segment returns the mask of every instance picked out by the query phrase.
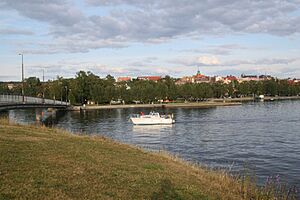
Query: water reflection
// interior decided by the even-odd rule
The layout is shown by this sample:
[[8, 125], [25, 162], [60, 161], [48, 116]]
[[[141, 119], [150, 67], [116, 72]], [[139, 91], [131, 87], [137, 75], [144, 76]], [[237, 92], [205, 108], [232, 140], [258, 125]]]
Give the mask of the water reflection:
[[132, 128], [133, 133], [138, 134], [159, 134], [168, 132], [172, 129], [173, 125], [133, 125]]
[[65, 111], [58, 110], [54, 109], [38, 108], [34, 109], [28, 109], [12, 110], [0, 113], [0, 116], [4, 117], [8, 117], [9, 121], [14, 122], [21, 124], [38, 124], [50, 126], [57, 124], [60, 119], [64, 116]]
[[22, 109], [20, 110], [12, 110], [8, 112], [8, 117], [10, 121], [17, 122], [21, 124], [30, 124], [41, 123], [46, 118], [47, 114], [47, 110], [45, 109]]

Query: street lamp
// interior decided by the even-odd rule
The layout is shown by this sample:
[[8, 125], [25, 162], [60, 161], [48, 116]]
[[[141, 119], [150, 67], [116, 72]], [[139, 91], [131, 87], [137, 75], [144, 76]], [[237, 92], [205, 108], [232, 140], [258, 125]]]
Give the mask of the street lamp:
[[62, 105], [63, 97], [63, 86], [61, 89], [61, 103]]
[[43, 72], [43, 84], [42, 82], [43, 96], [42, 95], [43, 98], [43, 103], [45, 103], [45, 88], [44, 75], [44, 68], [42, 72]]
[[67, 105], [68, 92], [68, 86], [65, 86], [66, 94], [65, 95], [65, 99]]
[[23, 54], [19, 53], [21, 54], [18, 54], [22, 56], [22, 102], [24, 103], [25, 100], [24, 95], [24, 67], [23, 58]]

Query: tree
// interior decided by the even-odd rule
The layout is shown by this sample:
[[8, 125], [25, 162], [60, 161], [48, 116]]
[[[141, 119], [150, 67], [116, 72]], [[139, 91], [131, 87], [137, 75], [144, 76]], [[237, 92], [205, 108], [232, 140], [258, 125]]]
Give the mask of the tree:
[[41, 97], [42, 95], [42, 91], [41, 84], [39, 78], [35, 77], [30, 77], [25, 80], [24, 88], [24, 92], [26, 96], [30, 96], [37, 97], [35, 96]]
[[6, 94], [10, 93], [10, 91], [7, 85], [8, 84], [0, 83], [0, 94]]
[[274, 96], [278, 94], [278, 91], [277, 84], [273, 78], [272, 80], [268, 80], [263, 82], [264, 84], [265, 95], [266, 94], [272, 96]]

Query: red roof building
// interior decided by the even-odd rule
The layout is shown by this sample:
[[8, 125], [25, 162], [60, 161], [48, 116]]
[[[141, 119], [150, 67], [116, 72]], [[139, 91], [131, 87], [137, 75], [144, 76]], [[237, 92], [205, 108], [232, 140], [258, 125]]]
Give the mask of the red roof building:
[[188, 83], [193, 83], [194, 80], [193, 77], [186, 76], [179, 79], [179, 80], [174, 83], [177, 85], [182, 85]]
[[223, 82], [227, 84], [231, 83], [231, 82], [239, 80], [237, 78], [237, 77], [231, 75], [226, 77], [225, 77]]
[[299, 85], [300, 83], [300, 79], [288, 79], [287, 81], [289, 85]]
[[117, 80], [117, 82], [127, 82], [132, 80], [132, 78], [130, 77], [118, 77]]
[[259, 77], [256, 75], [248, 75], [242, 74], [240, 80], [239, 78], [239, 82], [252, 81], [259, 81]]
[[175, 84], [180, 85], [188, 83], [207, 83], [212, 82], [212, 81], [211, 77], [203, 75], [204, 74], [201, 74], [199, 70], [198, 70], [197, 74], [193, 76], [189, 76], [183, 77], [176, 82]]
[[196, 75], [193, 76], [194, 79], [201, 79], [207, 77], [205, 75], [201, 74], [199, 70], [198, 70]]

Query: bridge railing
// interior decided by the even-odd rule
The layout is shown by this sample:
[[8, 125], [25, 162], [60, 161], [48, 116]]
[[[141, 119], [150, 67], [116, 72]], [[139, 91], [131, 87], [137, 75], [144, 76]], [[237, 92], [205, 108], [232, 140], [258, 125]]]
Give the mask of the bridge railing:
[[[24, 103], [27, 104], [43, 104], [60, 105], [71, 105], [67, 102], [57, 100], [45, 99], [44, 98], [32, 97], [24, 96]], [[0, 95], [0, 104], [5, 104], [9, 103], [10, 104], [22, 104], [23, 102], [23, 96], [17, 95]]]

